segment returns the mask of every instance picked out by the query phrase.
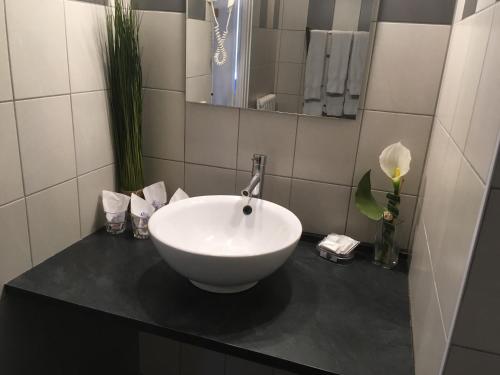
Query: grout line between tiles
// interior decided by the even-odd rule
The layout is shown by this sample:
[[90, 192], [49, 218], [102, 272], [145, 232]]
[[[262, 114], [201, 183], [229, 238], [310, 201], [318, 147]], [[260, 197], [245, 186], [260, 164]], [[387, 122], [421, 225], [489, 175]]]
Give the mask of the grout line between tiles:
[[364, 108], [360, 108], [360, 110], [372, 112], [386, 113], [389, 114], [402, 115], [413, 116], [430, 117], [430, 118], [434, 117], [434, 114], [429, 114], [415, 113], [409, 112], [395, 111], [376, 109], [366, 108], [366, 105]]
[[30, 256], [31, 268], [34, 265], [31, 240], [31, 235], [29, 223], [29, 219], [27, 203], [26, 194], [26, 183], [24, 173], [23, 158], [22, 160], [18, 121], [17, 108], [14, 99], [14, 81], [12, 71], [12, 63], [10, 47], [10, 41], [8, 28], [7, 13], [7, 6], [6, 1], [2, 0], [4, 7], [4, 15], [6, 38], [7, 51], [9, 67], [9, 72], [11, 84], [12, 104], [13, 108], [16, 131], [18, 149], [18, 153], [20, 164], [21, 174], [21, 178], [23, 186], [23, 195], [25, 210], [27, 231], [28, 233], [28, 241]]
[[237, 128], [236, 147], [236, 168], [235, 181], [235, 185], [234, 189], [236, 195], [237, 192], [237, 184], [238, 186], [237, 179], [238, 164], [239, 158], [239, 141], [240, 131], [241, 113], [241, 109], [238, 109], [238, 121]]
[[478, 352], [485, 354], [497, 356], [500, 356], [500, 353], [495, 352], [481, 349], [476, 348], [460, 344], [452, 343], [450, 343], [450, 346], [454, 346], [457, 347], [464, 349], [470, 350]]
[[98, 167], [89, 171], [85, 172], [81, 174], [77, 174], [76, 177], [78, 179], [84, 177], [85, 177], [91, 174], [102, 170], [111, 166], [113, 166], [117, 163], [113, 162], [111, 162], [111, 163], [101, 166]]
[[[298, 115], [296, 115], [296, 125], [295, 136], [293, 153], [292, 162], [292, 168], [291, 173], [292, 177], [289, 178], [293, 179], [295, 164], [298, 135], [299, 121], [300, 120]], [[288, 201], [288, 206], [291, 207], [292, 197], [292, 180], [290, 183]]]
[[185, 94], [186, 91], [184, 90], [169, 89], [161, 88], [157, 88], [153, 87], [143, 86], [142, 89], [150, 90], [163, 91], [168, 91], [172, 92]]
[[[73, 108], [72, 95], [69, 95], [71, 116], [72, 129], [73, 139], [74, 163], [75, 163], [76, 187], [77, 197], [78, 221], [80, 232], [80, 238], [84, 237], [83, 236], [82, 225], [80, 203], [80, 196], [78, 174], [77, 151], [77, 144], [75, 128], [74, 113]], [[70, 92], [72, 92], [72, 84], [71, 79], [69, 59], [68, 36], [67, 23], [66, 6], [66, 2], [63, 2], [63, 10], [64, 20], [65, 36], [66, 58], [67, 67], [68, 71], [68, 77]]]
[[[358, 110], [359, 114], [359, 127], [357, 139], [356, 149], [353, 166], [351, 181], [351, 186], [355, 187], [354, 186], [354, 180], [357, 163], [359, 151], [359, 148], [364, 120], [364, 116], [365, 114], [364, 110], [359, 109], [361, 110]], [[353, 188], [349, 193], [349, 199], [348, 204], [349, 202], [346, 218], [345, 230], [344, 233], [347, 233], [347, 229], [350, 215], [351, 215], [351, 207], [350, 203], [352, 198], [352, 192]], [[365, 90], [366, 92], [367, 90], [367, 86]]]
[[440, 317], [440, 319], [443, 330], [445, 341], [448, 342], [449, 340], [448, 334], [446, 328], [444, 321], [444, 317], [441, 306], [441, 299], [440, 299], [435, 275], [436, 275], [432, 258], [429, 241], [426, 228], [425, 221], [422, 221], [423, 227], [426, 244], [426, 250], [430, 265], [431, 269], [431, 273], [433, 286], [433, 290], [436, 295]]

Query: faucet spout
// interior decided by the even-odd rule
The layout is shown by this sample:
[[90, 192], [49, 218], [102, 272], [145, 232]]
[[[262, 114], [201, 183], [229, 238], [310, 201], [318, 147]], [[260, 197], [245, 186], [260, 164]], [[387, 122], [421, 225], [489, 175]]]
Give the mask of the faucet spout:
[[252, 177], [250, 183], [241, 191], [241, 195], [245, 197], [253, 198], [254, 197], [258, 198], [262, 198], [263, 187], [264, 183], [265, 171], [266, 156], [259, 154], [254, 154], [252, 160], [253, 164], [252, 169]]
[[245, 197], [254, 197], [259, 195], [260, 191], [260, 187], [261, 177], [260, 172], [257, 172], [252, 178], [248, 186], [244, 188], [241, 192], [241, 195]]

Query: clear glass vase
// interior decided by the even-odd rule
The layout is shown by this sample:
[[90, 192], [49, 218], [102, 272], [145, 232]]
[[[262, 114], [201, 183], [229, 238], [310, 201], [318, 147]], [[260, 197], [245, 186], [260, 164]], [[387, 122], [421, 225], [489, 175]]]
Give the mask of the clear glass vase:
[[374, 259], [373, 263], [381, 266], [387, 269], [393, 269], [398, 264], [399, 258], [399, 248], [396, 241], [396, 237], [398, 226], [394, 220], [388, 221], [382, 218], [378, 224], [374, 247]]

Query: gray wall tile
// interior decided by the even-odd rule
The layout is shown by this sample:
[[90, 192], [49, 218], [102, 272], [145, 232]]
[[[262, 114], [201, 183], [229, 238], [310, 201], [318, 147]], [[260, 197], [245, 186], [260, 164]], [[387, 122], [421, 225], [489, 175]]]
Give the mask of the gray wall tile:
[[500, 355], [491, 354], [470, 349], [455, 346], [451, 346], [446, 365], [444, 371], [444, 375], [467, 375], [477, 373], [483, 375], [497, 375], [500, 370]]
[[451, 24], [453, 18], [455, 6], [455, 0], [383, 0], [380, 5], [379, 17], [379, 21], [394, 22], [422, 23], [437, 24]]
[[187, 2], [187, 17], [190, 19], [202, 20], [206, 20], [206, 6], [207, 4], [206, 0], [186, 0]]
[[466, 0], [464, 6], [462, 17], [462, 19], [466, 18], [471, 15], [475, 13], [476, 11], [477, 4], [478, 0]]
[[328, 30], [332, 30], [333, 16], [334, 14], [335, 0], [310, 0], [309, 2], [307, 23], [307, 27], [313, 29]]
[[133, 6], [135, 9], [153, 11], [183, 12], [187, 11], [186, 10], [186, 0], [133, 0]]

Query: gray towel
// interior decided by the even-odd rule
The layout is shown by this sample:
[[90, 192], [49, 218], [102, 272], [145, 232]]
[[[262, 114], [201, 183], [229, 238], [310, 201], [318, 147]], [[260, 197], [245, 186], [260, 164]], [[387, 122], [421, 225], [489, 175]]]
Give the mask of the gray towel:
[[312, 100], [308, 101], [304, 102], [303, 110], [303, 114], [321, 116], [323, 112], [323, 105], [322, 101], [316, 100]]
[[352, 96], [360, 96], [362, 81], [364, 76], [366, 61], [368, 55], [369, 41], [369, 33], [364, 31], [354, 32], [353, 38], [351, 55], [349, 65], [349, 70], [347, 84], [347, 88]]
[[341, 117], [344, 113], [344, 99], [345, 101], [344, 95], [327, 95], [325, 100], [326, 108], [326, 113], [328, 116], [332, 116]]
[[330, 43], [330, 55], [327, 75], [327, 88], [326, 90], [328, 94], [344, 94], [348, 69], [352, 38], [352, 31], [339, 31], [335, 30], [331, 32]]
[[323, 74], [325, 62], [325, 55], [327, 38], [328, 32], [321, 30], [312, 30], [306, 62], [304, 100], [321, 100], [321, 88], [323, 80]]
[[359, 97], [358, 95], [354, 96], [350, 95], [350, 91], [347, 91], [345, 96], [345, 100], [343, 109], [344, 115], [347, 115], [356, 116], [357, 114], [359, 103]]

